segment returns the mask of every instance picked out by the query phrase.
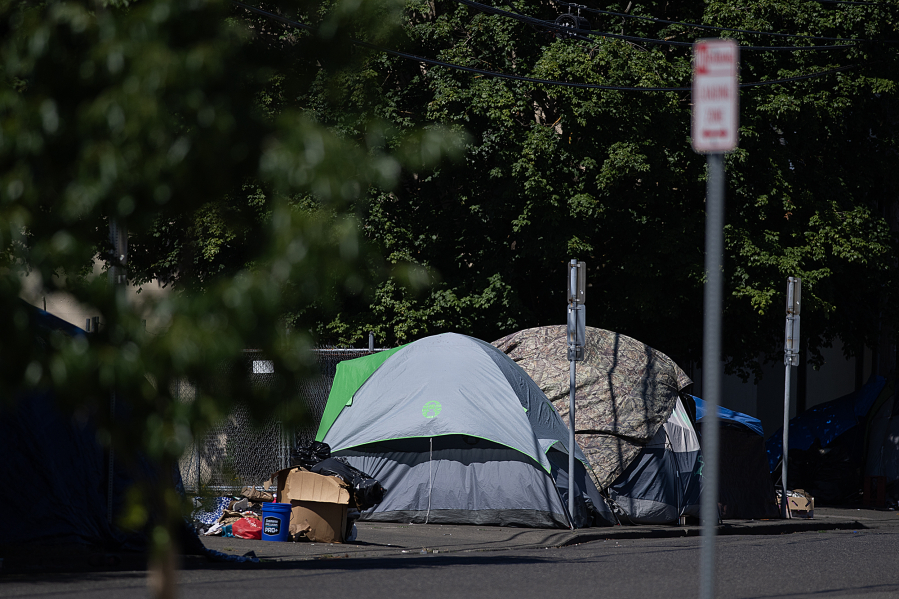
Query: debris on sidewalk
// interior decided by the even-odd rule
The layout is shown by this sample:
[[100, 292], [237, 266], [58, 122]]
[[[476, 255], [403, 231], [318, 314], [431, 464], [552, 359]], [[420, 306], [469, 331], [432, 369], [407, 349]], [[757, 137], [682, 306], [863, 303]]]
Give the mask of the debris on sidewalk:
[[343, 543], [347, 538], [347, 517], [350, 500], [350, 492], [346, 483], [336, 476], [327, 476], [311, 472], [299, 466], [278, 471], [272, 478], [277, 481], [277, 493], [284, 503], [291, 503], [291, 511], [288, 538], [297, 541], [306, 540], [315, 542], [334, 543]]
[[[793, 518], [812, 519], [814, 516], [814, 498], [802, 489], [796, 489], [794, 490], [787, 490], [787, 497], [788, 517]], [[778, 505], [782, 505], [782, 493], [780, 489], [776, 489], [776, 493]]]

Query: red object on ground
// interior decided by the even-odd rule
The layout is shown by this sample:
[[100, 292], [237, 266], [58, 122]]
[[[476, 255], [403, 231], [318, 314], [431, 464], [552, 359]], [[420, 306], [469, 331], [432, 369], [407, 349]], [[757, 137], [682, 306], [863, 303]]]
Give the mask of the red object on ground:
[[232, 528], [232, 534], [236, 537], [247, 539], [261, 540], [262, 530], [262, 526], [261, 521], [257, 518], [249, 517], [245, 517], [233, 523]]

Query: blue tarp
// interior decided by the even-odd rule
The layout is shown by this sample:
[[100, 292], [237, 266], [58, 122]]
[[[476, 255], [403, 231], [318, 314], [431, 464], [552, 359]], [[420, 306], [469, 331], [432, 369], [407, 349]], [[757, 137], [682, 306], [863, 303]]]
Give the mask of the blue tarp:
[[[857, 425], [866, 415], [886, 384], [886, 379], [875, 375], [859, 390], [831, 401], [814, 406], [790, 420], [789, 437], [789, 449], [808, 450], [817, 438], [821, 447], [826, 447], [837, 437]], [[781, 459], [783, 431], [782, 427], [766, 441], [770, 472], [773, 472]]]
[[[763, 429], [761, 421], [751, 416], [719, 406], [718, 409], [718, 417], [723, 421], [736, 424], [741, 425], [763, 437]], [[704, 402], [701, 398], [694, 396], [690, 396], [694, 399], [696, 406], [696, 416], [697, 422], [701, 420], [705, 413], [705, 407]]]

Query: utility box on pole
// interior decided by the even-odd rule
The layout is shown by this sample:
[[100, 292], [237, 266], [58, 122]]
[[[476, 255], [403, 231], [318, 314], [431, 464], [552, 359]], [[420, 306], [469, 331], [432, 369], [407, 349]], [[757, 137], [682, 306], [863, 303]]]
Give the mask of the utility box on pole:
[[568, 357], [569, 361], [582, 361], [584, 357], [585, 328], [585, 308], [586, 264], [573, 259], [568, 266], [568, 292], [567, 333]]
[[785, 354], [784, 360], [786, 366], [798, 366], [799, 362], [799, 355], [800, 347], [799, 342], [801, 298], [801, 278], [789, 277], [787, 287], [786, 323], [785, 332], [785, 344], [784, 348]]

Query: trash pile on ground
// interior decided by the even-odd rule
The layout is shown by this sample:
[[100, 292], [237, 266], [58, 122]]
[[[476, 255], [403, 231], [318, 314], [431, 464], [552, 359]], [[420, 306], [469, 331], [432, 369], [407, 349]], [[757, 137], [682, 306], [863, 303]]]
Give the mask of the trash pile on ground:
[[[212, 509], [204, 509], [202, 502], [194, 512], [193, 516], [194, 526], [200, 534], [207, 536], [221, 536], [261, 540], [261, 523], [263, 504], [274, 502], [274, 495], [270, 492], [259, 490], [253, 487], [243, 487], [240, 497], [220, 497], [215, 499]], [[198, 499], [194, 503], [201, 503]]]
[[324, 443], [314, 442], [310, 445], [299, 447], [291, 456], [291, 466], [272, 474], [269, 480], [256, 487], [243, 487], [240, 497], [217, 497], [211, 508], [199, 504], [193, 515], [194, 525], [202, 535], [274, 541], [303, 541], [341, 543], [355, 540], [357, 532], [355, 524], [363, 510], [374, 507], [383, 500], [385, 490], [377, 480], [350, 465], [343, 459], [330, 456], [330, 447]]
[[[814, 517], [814, 498], [809, 493], [802, 489], [797, 489], [793, 490], [787, 490], [787, 505], [788, 509], [787, 518], [803, 518], [810, 519]], [[781, 506], [782, 496], [781, 489], [776, 489], [777, 504]]]

